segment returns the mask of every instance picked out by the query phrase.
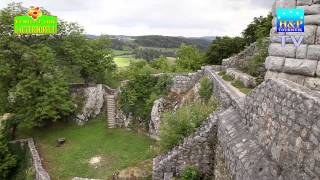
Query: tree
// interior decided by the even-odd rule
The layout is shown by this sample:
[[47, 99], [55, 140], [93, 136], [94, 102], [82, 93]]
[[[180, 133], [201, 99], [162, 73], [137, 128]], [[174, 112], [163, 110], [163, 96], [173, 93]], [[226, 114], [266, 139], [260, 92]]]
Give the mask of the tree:
[[209, 64], [221, 65], [223, 59], [227, 58], [233, 55], [234, 54], [238, 53], [245, 48], [245, 41], [243, 38], [239, 37], [237, 37], [233, 38], [225, 36], [227, 37], [217, 37], [216, 40], [214, 40], [209, 48], [208, 52], [206, 54], [206, 63]]
[[191, 45], [188, 45], [182, 44], [178, 50], [177, 51], [177, 59], [176, 61], [177, 65], [177, 69], [181, 71], [194, 71], [200, 69], [201, 66], [203, 62], [202, 58], [203, 58], [202, 54], [200, 53], [198, 49]]
[[0, 179], [7, 179], [9, 174], [10, 174], [11, 170], [16, 166], [16, 161], [15, 156], [12, 155], [9, 150], [7, 143], [5, 143], [1, 138], [0, 143]]
[[[74, 80], [65, 78], [74, 76], [83, 79], [87, 82], [101, 82], [105, 79], [104, 72], [115, 70], [115, 65], [112, 60], [111, 53], [107, 48], [111, 42], [105, 35], [95, 40], [89, 40], [82, 34], [83, 30], [80, 26], [75, 23], [68, 23], [60, 20], [58, 27], [59, 32], [55, 35], [17, 35], [13, 33], [13, 22], [14, 16], [25, 14], [27, 9], [16, 3], [12, 3], [7, 7], [0, 11], [0, 89], [4, 92], [0, 94], [0, 104], [6, 104], [0, 108], [4, 112], [15, 114], [10, 123], [13, 136], [17, 126], [22, 123], [32, 127], [37, 126], [43, 126], [52, 122], [64, 119], [72, 114], [74, 110], [74, 106], [69, 95], [69, 88], [68, 83]], [[50, 14], [46, 10], [42, 10], [44, 14]]]
[[[254, 19], [247, 27], [242, 33], [247, 45], [248, 45], [251, 43], [256, 42], [259, 37], [259, 35], [258, 33], [264, 37], [270, 36], [269, 35], [270, 30], [272, 27], [272, 19], [273, 17], [271, 13], [269, 13], [267, 17], [259, 16], [261, 17], [255, 17]], [[258, 32], [259, 31], [261, 32]]]

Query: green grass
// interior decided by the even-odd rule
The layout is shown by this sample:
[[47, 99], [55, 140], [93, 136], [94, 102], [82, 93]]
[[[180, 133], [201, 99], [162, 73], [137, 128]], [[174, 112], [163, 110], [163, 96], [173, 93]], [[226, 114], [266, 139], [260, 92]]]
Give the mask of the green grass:
[[113, 55], [116, 56], [120, 56], [132, 54], [132, 52], [131, 51], [123, 50], [112, 50]]
[[120, 67], [125, 67], [129, 66], [131, 61], [130, 58], [124, 57], [115, 57], [114, 60], [115, 64], [116, 62], [117, 67], [122, 68]]
[[238, 80], [234, 80], [231, 84], [235, 87], [239, 89], [242, 93], [247, 94], [248, 94], [252, 89], [245, 87], [242, 81]]
[[227, 74], [225, 74], [221, 77], [226, 81], [230, 81], [234, 80], [234, 77]]
[[[108, 179], [114, 171], [123, 169], [130, 166], [133, 166], [145, 160], [152, 158], [154, 154], [150, 148], [150, 146], [154, 143], [149, 137], [121, 129], [108, 129], [106, 126], [106, 118], [99, 118], [90, 122], [86, 125], [82, 127], [77, 126], [73, 124], [57, 124], [49, 128], [34, 130], [22, 129], [21, 131], [20, 138], [27, 137], [33, 137], [41, 155], [44, 160], [44, 165], [53, 179], [66, 180], [76, 176], [79, 177], [84, 177]], [[102, 157], [101, 167], [95, 168], [88, 163], [90, 159], [97, 155]], [[60, 147], [56, 147], [56, 140], [62, 137], [66, 138], [66, 143]]]
[[224, 76], [226, 73], [226, 71], [222, 71], [217, 74], [220, 76]]

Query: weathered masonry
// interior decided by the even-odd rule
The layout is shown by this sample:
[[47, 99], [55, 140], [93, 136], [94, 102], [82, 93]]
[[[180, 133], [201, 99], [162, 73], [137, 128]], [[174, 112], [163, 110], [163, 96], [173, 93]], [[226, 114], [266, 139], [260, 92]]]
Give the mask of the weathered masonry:
[[[281, 47], [279, 35], [285, 33], [276, 33], [274, 26], [271, 30], [270, 35], [269, 56], [266, 60], [265, 66], [268, 71], [264, 82], [255, 88], [247, 95], [239, 93], [228, 83], [223, 80], [217, 73], [222, 70], [231, 71], [230, 69], [238, 59], [244, 60], [243, 54], [225, 60], [223, 66], [208, 66], [202, 68], [202, 75], [210, 78], [214, 85], [212, 94], [223, 103], [221, 109], [211, 114], [205, 122], [191, 135], [169, 152], [154, 159], [153, 164], [153, 180], [168, 179], [175, 176], [179, 176], [184, 167], [190, 164], [196, 165], [207, 178], [214, 178], [218, 180], [299, 180], [320, 179], [320, 62], [320, 0], [277, 0], [273, 7], [273, 13], [277, 7], [300, 7], [305, 9], [305, 21], [306, 25], [305, 33], [299, 34], [304, 36], [304, 45], [297, 48], [289, 41], [286, 47]], [[232, 69], [232, 73], [237, 72]], [[252, 48], [248, 49], [253, 52]]]

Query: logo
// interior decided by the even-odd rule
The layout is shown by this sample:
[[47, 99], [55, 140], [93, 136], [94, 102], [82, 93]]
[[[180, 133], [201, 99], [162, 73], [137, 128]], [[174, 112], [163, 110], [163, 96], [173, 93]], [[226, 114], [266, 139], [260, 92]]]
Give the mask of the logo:
[[277, 18], [277, 32], [304, 32], [304, 9], [300, 8], [295, 9], [287, 8], [279, 8], [276, 10]]
[[29, 9], [28, 14], [27, 16], [16, 16], [14, 19], [14, 33], [17, 34], [55, 34], [57, 33], [57, 29], [58, 21], [56, 16], [50, 16], [44, 15], [39, 7], [35, 7], [37, 8], [33, 8]]

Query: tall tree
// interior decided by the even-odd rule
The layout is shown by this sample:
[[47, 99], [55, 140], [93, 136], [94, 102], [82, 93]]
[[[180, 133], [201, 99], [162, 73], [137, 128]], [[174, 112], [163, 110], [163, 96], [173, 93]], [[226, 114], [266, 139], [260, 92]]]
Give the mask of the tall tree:
[[176, 60], [178, 72], [179, 70], [186, 71], [192, 71], [200, 69], [201, 66], [203, 62], [203, 57], [202, 55], [197, 48], [191, 45], [188, 45], [182, 44], [178, 50], [177, 51], [177, 60]]
[[[69, 96], [69, 90], [68, 83], [74, 79], [67, 79], [66, 77], [78, 76], [88, 82], [101, 82], [105, 79], [104, 72], [115, 70], [115, 65], [112, 60], [111, 51], [107, 49], [111, 41], [105, 35], [95, 40], [89, 40], [82, 34], [83, 30], [80, 26], [75, 23], [70, 23], [59, 20], [58, 30], [58, 34], [52, 35], [18, 35], [13, 33], [13, 22], [14, 16], [25, 14], [27, 9], [16, 3], [12, 3], [0, 11], [0, 88], [2, 92], [0, 94], [0, 101], [1, 111], [14, 114], [14, 118], [11, 121], [13, 135], [18, 124], [22, 123], [31, 126], [42, 126], [55, 121], [63, 119], [71, 114], [74, 110], [74, 106]], [[46, 10], [42, 10], [44, 14], [50, 14]]]
[[257, 17], [254, 18], [254, 19], [247, 27], [242, 33], [243, 36], [247, 44], [249, 44], [257, 41], [258, 38], [262, 36], [265, 37], [269, 36], [270, 29], [272, 28], [272, 19], [273, 17], [271, 13], [269, 13], [268, 16], [264, 17], [263, 16]]
[[222, 60], [231, 56], [234, 54], [238, 53], [242, 50], [243, 50], [245, 46], [245, 42], [243, 38], [239, 37], [231, 38], [233, 37], [217, 37], [216, 40], [214, 40], [209, 48], [208, 52], [206, 54], [206, 63], [211, 64], [215, 64], [220, 65], [222, 62]]

